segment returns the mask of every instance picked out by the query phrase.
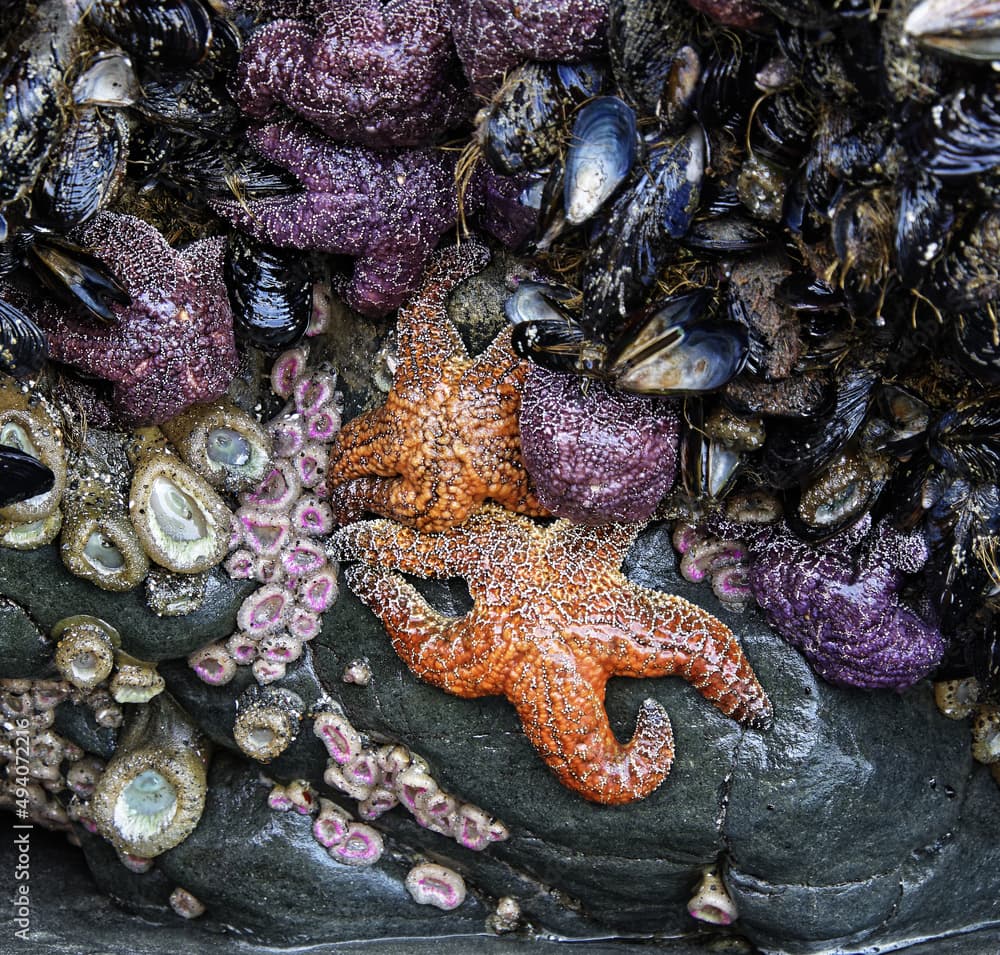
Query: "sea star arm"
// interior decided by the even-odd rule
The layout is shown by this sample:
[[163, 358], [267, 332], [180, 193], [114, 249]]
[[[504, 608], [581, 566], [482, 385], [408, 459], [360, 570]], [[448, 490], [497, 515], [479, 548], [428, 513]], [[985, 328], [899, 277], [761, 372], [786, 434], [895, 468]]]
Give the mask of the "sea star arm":
[[529, 740], [561, 782], [593, 801], [608, 804], [620, 804], [643, 798], [659, 786], [670, 771], [674, 750], [673, 732], [667, 713], [661, 705], [650, 698], [642, 702], [633, 738], [625, 746], [618, 742], [610, 728], [603, 702], [603, 680], [598, 690], [580, 672], [570, 654], [541, 654], [522, 665], [506, 694], [514, 704]]
[[[443, 533], [425, 533], [389, 520], [374, 520], [355, 523], [341, 529], [334, 539], [334, 545], [342, 559], [358, 559], [364, 562], [423, 577], [466, 577], [474, 588], [490, 579], [489, 562], [483, 562], [483, 529], [491, 527], [499, 508], [487, 507], [464, 524]], [[497, 549], [497, 559], [502, 562], [515, 539], [522, 544], [538, 531], [527, 519], [511, 515], [504, 522], [505, 532], [502, 539], [493, 534], [492, 546]]]
[[594, 574], [605, 574], [607, 568], [619, 568], [643, 525], [635, 523], [610, 523], [596, 527], [578, 524], [564, 519], [552, 526], [548, 550], [552, 558], [558, 563], [570, 566], [581, 565], [591, 568]]
[[614, 674], [636, 678], [679, 674], [724, 714], [756, 728], [769, 726], [772, 715], [771, 704], [733, 632], [712, 614], [678, 596], [635, 587], [632, 593], [625, 592], [618, 598], [619, 636], [614, 649]]
[[456, 695], [469, 698], [498, 693], [491, 668], [483, 662], [489, 648], [473, 638], [474, 628], [467, 618], [447, 618], [435, 611], [411, 585], [390, 571], [366, 565], [356, 565], [344, 573], [352, 590], [381, 620], [397, 654], [414, 674], [432, 684]]
[[426, 274], [419, 298], [401, 310], [397, 325], [397, 349], [399, 360], [396, 380], [428, 381], [428, 370], [433, 375], [448, 358], [467, 358], [467, 350], [457, 330], [447, 317], [446, 308], [448, 297], [454, 287], [482, 269], [490, 258], [486, 247], [477, 242], [470, 241], [436, 253]]
[[301, 76], [305, 73], [305, 52], [315, 40], [315, 34], [305, 24], [291, 20], [278, 20], [263, 26], [248, 40], [239, 64], [235, 92], [236, 101], [242, 110], [250, 116], [265, 117], [273, 113], [280, 102], [286, 102], [288, 95], [287, 85], [290, 77]]

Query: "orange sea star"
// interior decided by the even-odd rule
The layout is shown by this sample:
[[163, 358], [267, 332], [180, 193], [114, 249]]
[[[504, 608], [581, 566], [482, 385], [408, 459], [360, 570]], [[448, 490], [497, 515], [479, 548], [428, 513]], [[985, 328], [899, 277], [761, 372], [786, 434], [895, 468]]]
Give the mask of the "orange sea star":
[[[648, 796], [669, 774], [673, 756], [673, 732], [665, 709], [651, 698], [642, 703], [633, 740], [622, 746], [613, 735], [604, 706], [605, 686], [611, 676], [652, 677], [679, 674], [725, 714], [759, 729], [769, 722], [772, 707], [731, 630], [706, 611], [677, 596], [630, 583], [619, 568], [641, 525], [584, 526], [562, 520], [544, 527], [495, 506], [486, 506], [461, 526], [439, 534], [422, 533], [387, 520], [361, 522], [342, 529], [335, 539], [343, 557], [362, 561], [345, 572], [351, 589], [382, 621], [398, 654], [416, 675], [456, 696], [475, 697], [503, 694], [515, 705], [529, 740], [563, 784], [591, 800], [608, 804], [626, 803]], [[462, 619], [442, 617], [395, 570], [427, 577], [466, 577], [474, 608]]]
[[438, 254], [418, 295], [398, 314], [398, 363], [393, 384], [383, 406], [360, 416], [341, 429], [330, 455], [328, 476], [331, 504], [340, 524], [356, 518], [368, 510], [423, 530], [438, 532], [461, 522], [488, 498], [525, 514], [547, 514], [534, 496], [522, 459], [517, 419], [527, 367], [511, 350], [509, 327], [500, 333], [483, 354], [472, 360], [446, 311], [447, 295], [456, 284], [482, 269], [490, 254], [477, 242], [467, 242]]

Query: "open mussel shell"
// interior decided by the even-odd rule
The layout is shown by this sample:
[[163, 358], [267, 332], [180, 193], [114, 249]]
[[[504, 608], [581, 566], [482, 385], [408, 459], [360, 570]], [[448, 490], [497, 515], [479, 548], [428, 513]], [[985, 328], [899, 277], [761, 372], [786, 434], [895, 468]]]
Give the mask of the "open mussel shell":
[[927, 448], [932, 458], [943, 467], [956, 474], [962, 474], [981, 481], [994, 482], [1000, 480], [1000, 392], [994, 391], [980, 398], [964, 403], [957, 408], [940, 416], [928, 429]]
[[31, 454], [6, 445], [0, 445], [0, 507], [21, 502], [51, 490], [55, 482], [55, 476], [52, 470]]
[[884, 383], [875, 388], [875, 405], [879, 417], [885, 425], [876, 433], [869, 434], [870, 426], [865, 426], [866, 440], [869, 446], [878, 450], [886, 450], [897, 456], [907, 456], [922, 444], [932, 416], [931, 408], [920, 398], [909, 390], [894, 384]]
[[1000, 4], [995, 0], [924, 0], [912, 7], [904, 23], [904, 31], [932, 50], [964, 59], [992, 61], [1000, 59]]
[[708, 434], [706, 430], [703, 402], [695, 397], [685, 400], [683, 418], [686, 423], [680, 445], [680, 474], [686, 493], [697, 499], [718, 499], [724, 496], [733, 485], [739, 472], [742, 459], [739, 449]]
[[126, 107], [134, 104], [141, 93], [131, 59], [121, 50], [111, 50], [96, 53], [89, 64], [78, 77], [73, 86], [73, 98], [77, 106], [103, 106]]
[[16, 378], [24, 378], [32, 376], [42, 368], [47, 357], [48, 349], [47, 340], [42, 330], [25, 314], [4, 300], [0, 298], [0, 371]]
[[565, 157], [564, 192], [563, 196], [566, 219], [570, 224], [578, 225], [592, 217], [625, 179], [634, 164], [637, 152], [637, 129], [635, 112], [617, 97], [600, 97], [590, 102], [577, 113], [570, 144]]
[[52, 482], [29, 461], [11, 457], [12, 467], [22, 469], [25, 476], [30, 469], [45, 489], [26, 496], [22, 495], [14, 502], [0, 506], [0, 520], [4, 525], [30, 523], [41, 520], [57, 510], [66, 485], [67, 467], [61, 419], [46, 401], [26, 394], [9, 379], [2, 379], [0, 386], [0, 450], [19, 452], [39, 463], [54, 477]]
[[701, 318], [708, 306], [710, 295], [705, 289], [672, 297], [659, 305], [643, 312], [617, 337], [610, 350], [607, 366], [609, 376], [621, 390], [645, 394], [677, 394], [713, 391], [721, 387], [741, 372], [750, 353], [747, 329], [738, 323]]
[[565, 321], [572, 320], [567, 310], [562, 305], [571, 301], [579, 294], [568, 286], [531, 280], [521, 280], [512, 294], [504, 302], [504, 312], [509, 322], [514, 325], [535, 321], [561, 319]]
[[304, 334], [311, 316], [313, 280], [307, 262], [299, 251], [279, 249], [258, 241], [238, 232], [233, 232], [228, 236], [224, 261], [224, 276], [233, 313], [235, 333], [239, 337], [263, 349], [279, 349], [295, 344]]
[[109, 323], [116, 320], [110, 304], [129, 305], [131, 298], [99, 258], [73, 243], [50, 234], [38, 234], [29, 245], [27, 251], [35, 273], [56, 297], [68, 304], [82, 305], [96, 318]]

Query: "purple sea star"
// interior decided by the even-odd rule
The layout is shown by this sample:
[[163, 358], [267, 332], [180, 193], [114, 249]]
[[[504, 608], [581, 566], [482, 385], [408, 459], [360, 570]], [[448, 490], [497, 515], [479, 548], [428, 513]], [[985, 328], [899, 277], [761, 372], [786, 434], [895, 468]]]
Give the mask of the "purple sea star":
[[[301, 123], [279, 121], [249, 132], [251, 143], [268, 158], [288, 168], [306, 187], [301, 194], [264, 198], [244, 204], [233, 201], [218, 201], [214, 208], [240, 228], [276, 245], [344, 254], [356, 258], [354, 273], [342, 292], [349, 306], [368, 315], [381, 315], [397, 308], [417, 290], [425, 267], [440, 237], [456, 223], [458, 211], [455, 181], [456, 154], [428, 148], [376, 151], [363, 146], [337, 144]], [[483, 171], [473, 178], [466, 195], [466, 212], [472, 215], [482, 211], [485, 202], [510, 202], [510, 182]], [[497, 237], [512, 243], [525, 236], [506, 224]], [[495, 219], [483, 213], [486, 226], [497, 226]]]
[[709, 521], [710, 530], [745, 540], [752, 559], [749, 580], [754, 597], [780, 635], [803, 653], [815, 671], [830, 683], [867, 689], [882, 688], [905, 689], [930, 673], [940, 660], [946, 646], [940, 632], [904, 604], [899, 595], [904, 573], [918, 572], [927, 559], [927, 544], [919, 531], [903, 535], [883, 520], [873, 530], [867, 513], [854, 527], [821, 544], [808, 544], [795, 537], [784, 524], [753, 527], [724, 521]]
[[582, 59], [600, 51], [605, 35], [608, 7], [608, 0], [451, 0], [452, 31], [458, 53], [474, 91], [481, 95], [490, 95], [500, 83], [505, 72], [527, 60], [565, 61]]
[[134, 216], [103, 212], [74, 237], [108, 265], [132, 298], [129, 306], [113, 306], [117, 321], [104, 327], [53, 304], [43, 304], [34, 317], [48, 334], [50, 357], [114, 383], [113, 403], [118, 414], [129, 424], [157, 424], [174, 416], [193, 403], [210, 401], [224, 394], [235, 373], [238, 361], [233, 334], [232, 316], [222, 273], [223, 237], [200, 240], [181, 250], [174, 250], [154, 227]]
[[526, 466], [536, 485], [538, 500], [553, 513], [579, 523], [598, 524], [610, 521], [633, 522], [647, 520], [674, 481], [679, 419], [671, 401], [620, 393], [597, 381], [584, 382], [577, 376], [558, 373], [533, 365], [525, 383], [520, 416], [521, 444]]
[[259, 29], [247, 43], [240, 61], [235, 96], [246, 114], [264, 119], [275, 116], [281, 103], [334, 139], [379, 147], [430, 143], [437, 134], [470, 118], [475, 106], [465, 86], [449, 33], [446, 6], [434, 0], [315, 0], [308, 20], [278, 20]]

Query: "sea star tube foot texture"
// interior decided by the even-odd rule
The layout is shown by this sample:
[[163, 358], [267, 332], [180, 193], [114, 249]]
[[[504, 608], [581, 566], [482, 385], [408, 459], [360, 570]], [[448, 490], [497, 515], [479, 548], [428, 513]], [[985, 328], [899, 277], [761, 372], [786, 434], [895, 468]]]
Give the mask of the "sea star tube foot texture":
[[[673, 753], [673, 733], [662, 705], [651, 699], [642, 704], [633, 740], [623, 746], [613, 735], [604, 706], [605, 683], [610, 676], [651, 677], [680, 674], [724, 714], [758, 729], [769, 724], [772, 707], [732, 632], [712, 615], [681, 598], [632, 584], [618, 569], [640, 526], [612, 524], [590, 527], [562, 520], [546, 527], [490, 504], [461, 525], [441, 534], [422, 533], [385, 519], [354, 524], [338, 532], [334, 543], [343, 557], [361, 560], [346, 573], [350, 588], [380, 617], [399, 656], [416, 675], [456, 696], [504, 695], [515, 705], [528, 738], [562, 783], [596, 803], [621, 804], [646, 797], [668, 776]], [[475, 605], [468, 615], [457, 620], [439, 615], [396, 571], [427, 577], [465, 577]]]
[[870, 515], [865, 515], [855, 526], [820, 545], [799, 541], [784, 524], [755, 527], [723, 521], [708, 522], [711, 530], [745, 540], [752, 560], [748, 578], [754, 597], [780, 635], [803, 653], [815, 671], [830, 683], [867, 689], [905, 689], [929, 674], [940, 661], [946, 645], [938, 628], [920, 618], [900, 597], [904, 574], [918, 571], [926, 558], [926, 543], [920, 533], [902, 534], [884, 521], [872, 528]]
[[471, 359], [456, 328], [447, 317], [446, 302], [453, 287], [485, 266], [489, 254], [483, 245], [470, 241], [439, 252], [419, 294], [400, 313], [397, 326], [398, 362], [393, 385], [383, 406], [360, 416], [342, 428], [331, 450], [327, 473], [333, 514], [344, 524], [369, 510], [424, 530], [442, 530], [462, 521], [488, 498], [520, 512], [538, 515], [546, 513], [533, 494], [521, 455], [517, 418], [526, 366], [511, 350], [509, 329], [503, 330], [483, 354]]
[[313, 20], [279, 20], [266, 25], [253, 34], [241, 56], [235, 91], [236, 101], [247, 115], [263, 118], [272, 117], [282, 105], [321, 129], [329, 138], [377, 147], [426, 144], [447, 129], [471, 118], [475, 106], [465, 87], [448, 28], [446, 5], [433, 0], [409, 0], [385, 4], [375, 0], [325, 0], [312, 5]]
[[581, 523], [647, 521], [674, 481], [676, 466], [679, 419], [671, 401], [617, 392], [601, 382], [584, 380], [533, 365], [525, 381], [519, 422], [524, 459], [542, 504], [554, 514]]
[[133, 216], [102, 212], [76, 237], [112, 270], [132, 299], [129, 306], [114, 305], [115, 323], [100, 327], [57, 305], [41, 305], [35, 317], [48, 335], [50, 357], [114, 383], [114, 405], [121, 418], [131, 424], [159, 423], [173, 417], [194, 403], [213, 400], [225, 393], [235, 374], [238, 360], [233, 333], [232, 315], [221, 269], [225, 242], [221, 237], [201, 240], [180, 251], [173, 249], [153, 226]]
[[[359, 145], [337, 144], [302, 123], [287, 121], [266, 124], [248, 132], [249, 141], [259, 153], [291, 171], [305, 188], [302, 193], [262, 198], [243, 203], [233, 200], [215, 201], [212, 207], [234, 225], [259, 239], [279, 246], [318, 250], [355, 258], [354, 273], [341, 290], [347, 304], [361, 313], [378, 316], [392, 311], [418, 290], [423, 273], [441, 236], [455, 225], [459, 216], [455, 174], [457, 154], [431, 148], [411, 148], [380, 151]], [[525, 237], [532, 222], [525, 216], [513, 232], [506, 217], [490, 217], [491, 204], [500, 203], [506, 212], [512, 207], [509, 184], [503, 187], [502, 178], [486, 172], [473, 176], [464, 200], [467, 215], [482, 213], [483, 223], [496, 225], [500, 240], [514, 244]]]

